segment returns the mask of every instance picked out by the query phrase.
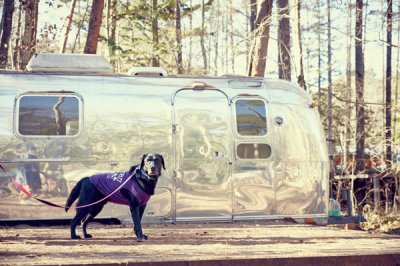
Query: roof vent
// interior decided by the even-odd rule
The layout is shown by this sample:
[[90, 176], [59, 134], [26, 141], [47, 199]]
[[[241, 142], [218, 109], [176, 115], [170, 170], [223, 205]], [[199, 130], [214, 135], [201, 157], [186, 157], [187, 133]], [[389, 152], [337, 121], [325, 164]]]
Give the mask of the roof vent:
[[81, 73], [113, 74], [114, 72], [112, 64], [109, 62], [102, 56], [90, 54], [62, 54], [44, 53], [40, 53], [32, 57], [27, 66], [27, 70], [31, 72], [58, 72]]
[[165, 69], [161, 67], [133, 67], [128, 71], [128, 75], [137, 76], [168, 76], [168, 75]]

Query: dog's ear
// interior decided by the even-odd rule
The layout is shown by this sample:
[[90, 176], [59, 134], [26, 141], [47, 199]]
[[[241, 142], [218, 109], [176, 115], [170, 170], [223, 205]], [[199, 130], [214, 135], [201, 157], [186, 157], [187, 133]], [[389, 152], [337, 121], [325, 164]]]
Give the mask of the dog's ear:
[[165, 165], [164, 159], [162, 155], [159, 155], [161, 159], [162, 163], [163, 169], [166, 170]]
[[144, 154], [142, 157], [141, 162], [140, 169], [143, 169], [144, 165], [145, 158], [147, 157], [147, 154]]

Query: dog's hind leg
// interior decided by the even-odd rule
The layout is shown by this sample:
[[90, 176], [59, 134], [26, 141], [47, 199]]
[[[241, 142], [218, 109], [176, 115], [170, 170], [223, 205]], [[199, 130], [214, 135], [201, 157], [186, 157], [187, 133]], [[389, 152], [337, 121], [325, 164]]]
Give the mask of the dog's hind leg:
[[76, 214], [76, 216], [72, 219], [71, 224], [71, 239], [80, 239], [81, 237], [77, 235], [76, 234], [76, 227], [81, 224], [82, 219], [83, 220], [89, 215], [92, 208], [90, 207], [86, 207], [88, 208], [77, 209]]
[[[84, 182], [81, 189], [79, 194], [79, 198], [77, 206], [89, 205], [99, 200], [104, 197], [96, 188], [90, 181], [88, 177]], [[80, 237], [76, 235], [76, 228], [82, 222], [86, 223], [85, 227], [90, 220], [90, 216], [89, 216], [98, 204], [90, 206], [76, 209], [76, 215], [73, 219], [71, 223], [71, 239], [79, 239]], [[104, 207], [105, 201], [99, 204]]]
[[84, 220], [83, 219], [82, 227], [84, 238], [92, 238], [92, 235], [88, 234], [87, 231], [87, 227], [88, 223], [92, 221], [101, 211], [103, 208], [105, 204], [103, 203], [99, 203], [94, 206], [90, 213], [86, 216]]

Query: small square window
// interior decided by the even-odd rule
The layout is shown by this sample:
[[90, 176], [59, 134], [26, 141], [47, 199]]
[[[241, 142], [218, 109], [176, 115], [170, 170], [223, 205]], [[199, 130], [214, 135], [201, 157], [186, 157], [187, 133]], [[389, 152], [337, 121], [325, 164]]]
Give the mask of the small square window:
[[21, 95], [17, 100], [17, 120], [17, 133], [23, 136], [75, 136], [79, 134], [80, 130], [80, 98], [74, 95], [56, 94], [49, 95], [35, 94]]
[[266, 135], [267, 131], [266, 114], [265, 102], [261, 100], [250, 99], [242, 100], [237, 100], [235, 104], [236, 110], [236, 115], [237, 131], [239, 135], [246, 136], [262, 136]]

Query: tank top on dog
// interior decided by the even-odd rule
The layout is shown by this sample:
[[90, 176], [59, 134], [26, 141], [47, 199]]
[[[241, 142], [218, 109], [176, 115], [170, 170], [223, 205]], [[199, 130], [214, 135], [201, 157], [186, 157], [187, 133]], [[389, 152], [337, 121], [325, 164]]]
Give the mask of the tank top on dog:
[[[91, 183], [103, 194], [106, 196], [112, 193], [125, 182], [130, 175], [130, 171], [126, 172], [120, 172], [99, 174], [91, 176], [90, 179]], [[127, 189], [133, 193], [139, 201], [140, 206], [146, 205], [151, 196], [143, 191], [140, 187], [136, 180], [132, 177], [127, 183], [112, 195], [108, 198], [111, 202], [125, 205], [129, 205], [128, 200], [121, 194], [120, 190], [123, 188]]]

